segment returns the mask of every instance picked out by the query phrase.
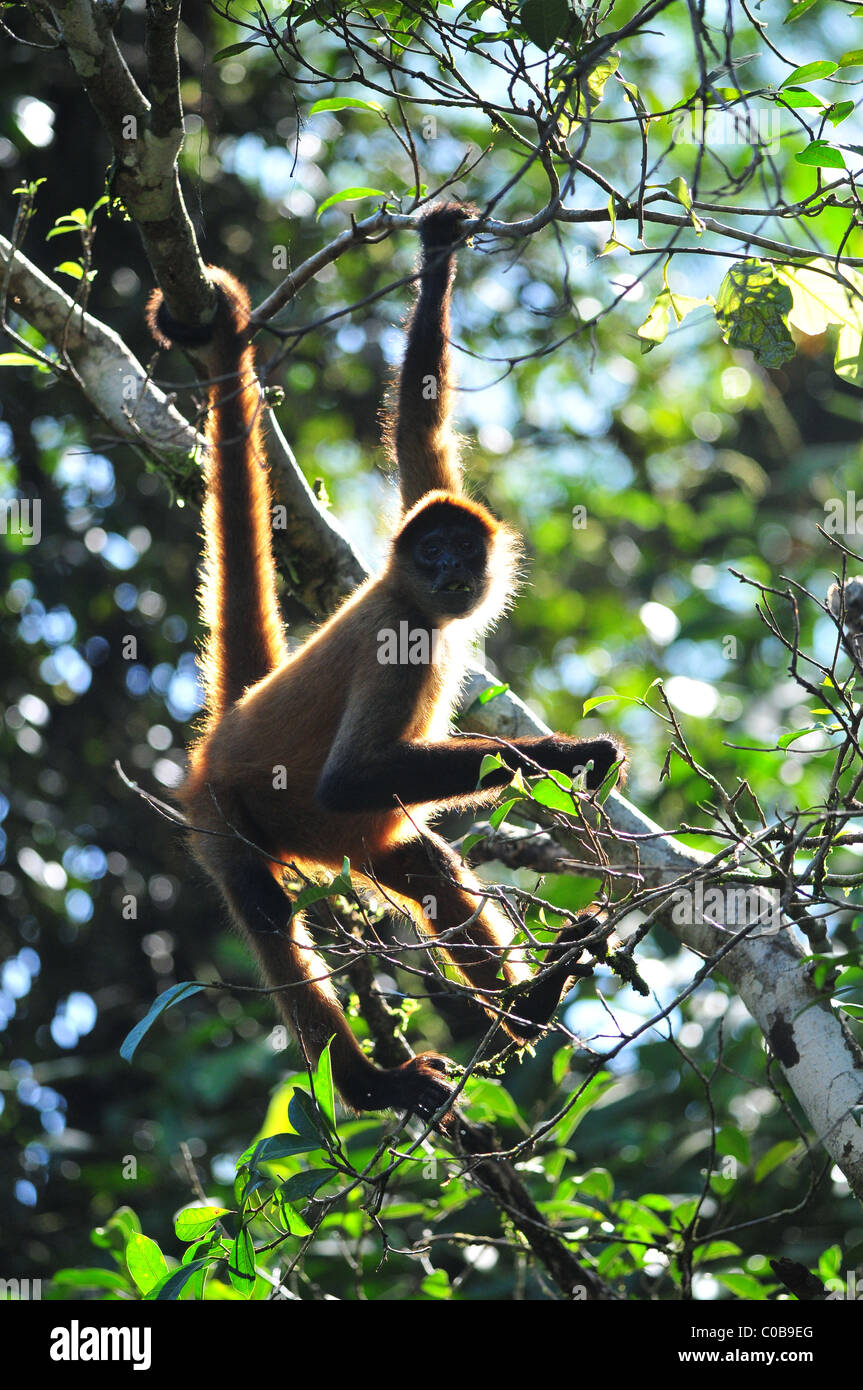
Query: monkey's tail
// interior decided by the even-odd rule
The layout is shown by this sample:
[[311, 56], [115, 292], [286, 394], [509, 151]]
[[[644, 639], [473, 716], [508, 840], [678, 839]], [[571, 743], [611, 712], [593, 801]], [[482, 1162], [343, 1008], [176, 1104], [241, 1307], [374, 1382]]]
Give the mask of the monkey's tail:
[[440, 488], [460, 495], [462, 488], [457, 439], [452, 429], [452, 374], [449, 342], [451, 290], [455, 272], [455, 249], [464, 219], [472, 215], [474, 210], [451, 203], [432, 208], [420, 221], [421, 251], [419, 293], [408, 324], [407, 343], [394, 402], [385, 421], [385, 440], [398, 466], [403, 511], [408, 511], [426, 492]]
[[271, 495], [261, 428], [263, 403], [255, 368], [254, 350], [248, 340], [249, 301], [246, 289], [225, 270], [208, 266], [208, 274], [218, 293], [217, 309], [211, 325], [182, 325], [172, 318], [157, 290], [148, 305], [148, 322], [159, 344], [203, 347], [210, 377], [207, 431], [208, 448], [204, 463], [206, 490], [203, 512], [204, 557], [199, 599], [202, 620], [208, 633], [202, 655], [207, 722], [211, 723], [248, 688], [286, 659], [286, 644], [277, 598], [276, 572], [272, 551]]

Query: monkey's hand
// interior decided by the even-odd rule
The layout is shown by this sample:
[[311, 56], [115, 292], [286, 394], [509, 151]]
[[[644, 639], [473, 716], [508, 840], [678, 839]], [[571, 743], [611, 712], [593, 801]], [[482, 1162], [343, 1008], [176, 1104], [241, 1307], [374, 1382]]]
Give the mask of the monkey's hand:
[[384, 1107], [411, 1112], [427, 1119], [452, 1098], [453, 1088], [444, 1080], [450, 1064], [446, 1058], [434, 1053], [422, 1053], [396, 1068], [385, 1072], [387, 1096]]
[[[592, 965], [582, 965], [573, 950], [598, 922], [595, 913], [588, 912], [580, 916], [575, 923], [561, 931], [556, 940], [547, 950], [536, 981], [529, 990], [514, 1001], [505, 1022], [506, 1029], [521, 1042], [529, 1042], [536, 1038], [551, 1018], [560, 1000], [574, 979], [592, 975]], [[564, 964], [564, 958], [568, 955], [572, 957]]]
[[593, 741], [576, 744], [574, 751], [576, 755], [568, 772], [576, 775], [591, 762], [593, 766], [586, 771], [585, 780], [585, 787], [591, 791], [601, 787], [613, 766], [620, 763], [617, 786], [622, 789], [626, 776], [626, 757], [624, 748], [611, 737], [603, 737]]

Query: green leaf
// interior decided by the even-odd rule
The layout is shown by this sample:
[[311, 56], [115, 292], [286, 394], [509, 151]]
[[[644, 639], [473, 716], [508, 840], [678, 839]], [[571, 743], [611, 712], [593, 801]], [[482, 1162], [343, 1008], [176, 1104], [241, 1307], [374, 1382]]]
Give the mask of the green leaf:
[[607, 1072], [601, 1071], [593, 1077], [566, 1113], [551, 1132], [555, 1137], [555, 1143], [561, 1147], [565, 1147], [583, 1117], [591, 1108], [602, 1100], [611, 1089], [618, 1085], [617, 1079]]
[[602, 99], [607, 81], [618, 70], [620, 59], [619, 53], [612, 52], [608, 54], [593, 67], [588, 76], [587, 83], [588, 100], [591, 112], [598, 106]]
[[741, 1255], [741, 1250], [739, 1246], [730, 1241], [718, 1240], [709, 1243], [697, 1251], [698, 1263], [713, 1261], [718, 1259], [731, 1258]]
[[664, 341], [667, 335], [672, 318], [676, 326], [680, 324], [685, 316], [695, 309], [709, 303], [707, 299], [676, 294], [665, 288], [657, 297], [646, 319], [638, 329], [638, 335], [642, 340], [642, 351], [646, 352]]
[[796, 153], [795, 158], [798, 163], [806, 166], [836, 168], [847, 168], [842, 152], [823, 140], [814, 140], [805, 149]]
[[681, 1229], [686, 1229], [690, 1224], [700, 1205], [699, 1199], [695, 1198], [690, 1198], [678, 1204], [674, 1210], [674, 1224]]
[[837, 126], [849, 116], [854, 109], [855, 103], [849, 100], [834, 103], [827, 108], [824, 114], [833, 126]]
[[748, 1140], [742, 1132], [734, 1126], [726, 1125], [719, 1130], [716, 1137], [716, 1148], [720, 1154], [732, 1156], [746, 1166], [750, 1163], [750, 1153]]
[[296, 914], [316, 902], [333, 896], [350, 895], [353, 887], [350, 877], [350, 865], [346, 859], [341, 873], [327, 883], [319, 884], [312, 884], [301, 890], [294, 901], [291, 914]]
[[330, 207], [343, 202], [374, 197], [386, 198], [388, 196], [382, 190], [364, 187], [357, 187], [342, 190], [326, 199], [318, 208], [316, 214], [316, 220]]
[[256, 40], [244, 40], [230, 45], [218, 51], [212, 58], [212, 62], [220, 62], [226, 59], [237, 56], [251, 48], [257, 47]]
[[503, 683], [488, 687], [481, 692], [477, 698], [477, 703], [483, 706], [487, 704], [492, 700], [509, 691], [510, 687], [508, 683]]
[[242, 1228], [234, 1240], [228, 1260], [228, 1269], [229, 1277], [234, 1288], [247, 1297], [251, 1297], [254, 1289], [255, 1277], [255, 1256], [254, 1245], [248, 1229]]
[[554, 44], [575, 22], [574, 16], [566, 0], [524, 0], [520, 8], [519, 17], [521, 26], [528, 39], [544, 52], [548, 52]]
[[85, 274], [83, 268], [78, 262], [66, 261], [54, 267], [55, 272], [66, 274], [72, 278], [77, 280], [81, 280]]
[[142, 1294], [146, 1296], [160, 1284], [168, 1272], [167, 1262], [157, 1243], [144, 1235], [136, 1232], [128, 1240], [125, 1251], [126, 1263], [131, 1277]]
[[843, 68], [851, 66], [863, 65], [863, 48], [849, 51], [842, 55], [839, 61], [839, 67]]
[[754, 1171], [754, 1180], [757, 1185], [771, 1173], [783, 1164], [795, 1151], [798, 1147], [798, 1141], [785, 1140], [773, 1145], [761, 1158], [756, 1165]]
[[181, 1267], [175, 1271], [154, 1290], [150, 1293], [150, 1299], [155, 1298], [155, 1301], [174, 1301], [178, 1299], [183, 1288], [195, 1274], [213, 1262], [210, 1258], [201, 1258]]
[[716, 1280], [728, 1288], [740, 1298], [753, 1301], [762, 1301], [766, 1299], [768, 1289], [752, 1276], [741, 1273], [730, 1273], [720, 1272], [715, 1275]]
[[795, 355], [795, 345], [787, 325], [787, 317], [792, 305], [791, 291], [778, 277], [772, 267], [753, 258], [732, 265], [721, 283], [715, 306], [715, 314], [724, 340], [729, 346], [752, 350], [759, 365], [776, 368]]
[[681, 176], [672, 180], [666, 187], [689, 212], [692, 208], [692, 195], [686, 180]]
[[92, 1243], [101, 1249], [107, 1249], [122, 1255], [131, 1236], [141, 1231], [140, 1220], [133, 1209], [124, 1206], [117, 1209], [103, 1226], [95, 1228], [91, 1234]]
[[331, 1168], [314, 1168], [295, 1174], [284, 1182], [277, 1190], [283, 1193], [287, 1201], [293, 1202], [313, 1195], [325, 1184], [337, 1176], [336, 1170]]
[[506, 819], [512, 807], [518, 803], [521, 798], [511, 798], [494, 809], [488, 817], [489, 825], [494, 829], [498, 829]]
[[777, 742], [778, 748], [786, 748], [801, 738], [812, 732], [818, 731], [819, 726], [809, 726], [809, 727], [789, 732], [780, 736]]
[[569, 814], [573, 814], [577, 808], [572, 793], [562, 788], [551, 778], [542, 778], [531, 786], [531, 798], [540, 805]]
[[72, 229], [80, 228], [87, 225], [87, 211], [82, 207], [78, 207], [68, 214], [62, 215], [56, 219], [55, 226], [60, 226], [61, 224], [68, 223], [72, 224]]
[[472, 833], [466, 836], [462, 841], [460, 847], [462, 858], [465, 858], [473, 847], [486, 839], [486, 832], [482, 831]]
[[202, 1205], [187, 1207], [180, 1212], [175, 1219], [174, 1227], [177, 1237], [184, 1242], [191, 1242], [201, 1239], [210, 1229], [217, 1220], [229, 1213], [230, 1209], [217, 1206]]
[[383, 114], [383, 107], [377, 102], [348, 97], [335, 97], [316, 101], [309, 109], [310, 116], [323, 111], [337, 111], [349, 108], [363, 109], [379, 114]]
[[479, 774], [479, 783], [481, 784], [484, 777], [490, 773], [500, 770], [504, 765], [502, 758], [497, 754], [487, 754], [482, 758]]
[[42, 363], [38, 359], [34, 358], [23, 352], [11, 351], [10, 352], [0, 353], [0, 366], [30, 366], [41, 367]]
[[597, 1167], [589, 1170], [582, 1175], [574, 1179], [574, 1186], [581, 1196], [591, 1196], [600, 1201], [608, 1202], [612, 1199], [614, 1191], [614, 1183], [611, 1173], [606, 1169]]
[[799, 19], [805, 13], [819, 3], [819, 0], [792, 0], [792, 7], [782, 23], [787, 24]]
[[795, 69], [791, 73], [781, 84], [780, 91], [791, 84], [802, 85], [808, 82], [822, 79], [831, 75], [837, 70], [839, 64], [830, 60], [822, 60], [809, 63]]
[[295, 1134], [280, 1134], [263, 1139], [255, 1146], [247, 1162], [250, 1169], [264, 1162], [272, 1162], [284, 1158], [313, 1151], [321, 1147], [319, 1138], [307, 1139]]
[[329, 1039], [320, 1056], [313, 1078], [313, 1088], [317, 1104], [329, 1124], [332, 1131], [336, 1134], [335, 1102], [331, 1055], [331, 1048], [335, 1037]]
[[610, 701], [616, 701], [619, 697], [616, 695], [602, 695], [589, 698], [584, 702], [582, 712], [582, 717], [586, 716], [590, 711], [600, 705]]
[[819, 336], [833, 323], [858, 329], [863, 328], [863, 308], [857, 308], [860, 301], [859, 292], [863, 291], [863, 277], [851, 267], [843, 268], [843, 278], [850, 282], [851, 290], [837, 280], [835, 266], [825, 258], [814, 258], [806, 265], [781, 267], [776, 271], [780, 279], [790, 287], [793, 298], [793, 306], [789, 316], [790, 323], [801, 332], [810, 336]]
[[474, 1077], [469, 1080], [466, 1087], [466, 1097], [473, 1111], [474, 1106], [486, 1113], [479, 1117], [483, 1120], [499, 1119], [525, 1126], [516, 1103], [509, 1091], [499, 1083], [488, 1078]]
[[439, 1269], [424, 1278], [421, 1285], [422, 1290], [430, 1299], [441, 1300], [451, 1299], [452, 1295], [449, 1276], [445, 1270]]
[[789, 316], [790, 323], [801, 332], [814, 336], [823, 333], [830, 324], [837, 323], [840, 329], [834, 360], [834, 371], [844, 380], [856, 385], [863, 383], [863, 276], [851, 266], [843, 267], [842, 276], [849, 285], [838, 283], [834, 265], [824, 258], [814, 258], [805, 266], [782, 267], [776, 273], [792, 289], [793, 309]]
[[312, 1234], [312, 1229], [301, 1214], [287, 1199], [283, 1188], [278, 1188], [274, 1194], [273, 1199], [275, 1209], [279, 1223], [285, 1231], [292, 1235], [304, 1237]]
[[839, 1244], [834, 1244], [823, 1251], [819, 1257], [817, 1265], [818, 1273], [823, 1280], [832, 1279], [840, 1276], [843, 1262], [842, 1248]]
[[310, 1095], [301, 1088], [296, 1088], [292, 1094], [288, 1109], [288, 1119], [297, 1134], [304, 1138], [317, 1141], [317, 1147], [320, 1147], [324, 1136], [323, 1121]]
[[810, 108], [826, 108], [828, 104], [821, 96], [802, 87], [789, 87], [779, 95], [778, 100], [779, 104], [792, 110]]
[[204, 985], [193, 982], [183, 982], [171, 986], [160, 994], [151, 1006], [144, 1018], [128, 1033], [120, 1048], [120, 1054], [126, 1061], [130, 1061], [142, 1039], [160, 1014], [182, 1000], [204, 989]]

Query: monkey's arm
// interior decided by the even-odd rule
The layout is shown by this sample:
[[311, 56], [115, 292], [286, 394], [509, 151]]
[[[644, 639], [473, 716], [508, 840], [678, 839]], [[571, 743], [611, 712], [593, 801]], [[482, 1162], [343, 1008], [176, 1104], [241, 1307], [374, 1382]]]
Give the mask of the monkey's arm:
[[622, 750], [611, 738], [602, 737], [592, 741], [579, 741], [558, 736], [514, 740], [505, 747], [493, 740], [457, 738], [435, 743], [399, 742], [374, 753], [362, 740], [340, 734], [334, 744], [317, 787], [316, 798], [321, 806], [330, 811], [357, 812], [391, 809], [399, 801], [406, 805], [443, 804], [476, 796], [482, 759], [490, 754], [499, 754], [509, 766], [487, 774], [481, 790], [494, 790], [508, 784], [517, 769], [528, 775], [535, 774], [537, 767], [569, 774], [592, 763], [585, 780], [589, 790], [601, 785], [612, 766], [623, 758]]
[[449, 343], [451, 290], [455, 271], [454, 241], [458, 240], [461, 224], [468, 213], [458, 205], [450, 204], [427, 213], [420, 223], [421, 253], [419, 295], [409, 323], [407, 345], [399, 379], [395, 417], [387, 430], [398, 467], [402, 506], [405, 513], [426, 493], [437, 488], [460, 494], [462, 486], [456, 440], [451, 427], [452, 387]]
[[203, 517], [205, 549], [200, 597], [202, 621], [208, 632], [202, 666], [208, 720], [212, 722], [249, 687], [282, 663], [287, 653], [277, 596], [276, 570], [272, 551], [271, 498], [261, 427], [262, 403], [248, 331], [250, 304], [246, 288], [224, 269], [208, 266], [208, 274], [217, 294], [217, 309], [211, 324], [183, 325], [172, 318], [158, 290], [150, 297], [147, 322], [161, 348], [174, 344], [201, 349], [209, 373], [206, 453], [203, 460], [206, 489]]

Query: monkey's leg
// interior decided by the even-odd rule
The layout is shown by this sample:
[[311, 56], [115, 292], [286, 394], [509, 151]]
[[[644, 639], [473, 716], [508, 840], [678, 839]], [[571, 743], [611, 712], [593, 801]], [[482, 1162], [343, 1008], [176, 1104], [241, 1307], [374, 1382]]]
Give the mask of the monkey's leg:
[[313, 1063], [332, 1036], [331, 1055], [335, 1085], [346, 1104], [359, 1111], [393, 1108], [430, 1116], [452, 1093], [444, 1078], [446, 1060], [434, 1054], [420, 1055], [393, 1069], [379, 1069], [364, 1055], [343, 1013], [323, 960], [314, 950], [299, 917], [291, 917], [290, 902], [260, 857], [243, 849], [234, 854], [227, 869], [223, 866], [219, 878], [228, 904], [254, 950], [269, 984], [279, 990], [275, 997], [281, 1012]]
[[483, 906], [483, 886], [464, 866], [445, 840], [429, 832], [421, 838], [393, 848], [374, 860], [373, 871], [380, 884], [405, 904], [416, 924], [428, 934], [441, 939], [440, 948], [478, 994], [479, 1000], [513, 1037], [524, 1040], [534, 1037], [551, 1017], [572, 975], [580, 972], [572, 959], [566, 964], [558, 964], [588, 928], [582, 924], [567, 929], [546, 952], [545, 963], [534, 986], [511, 1002], [502, 1018], [503, 1003], [497, 996], [504, 987], [525, 983], [532, 978], [521, 948], [510, 949], [514, 929], [501, 911], [489, 900]]

